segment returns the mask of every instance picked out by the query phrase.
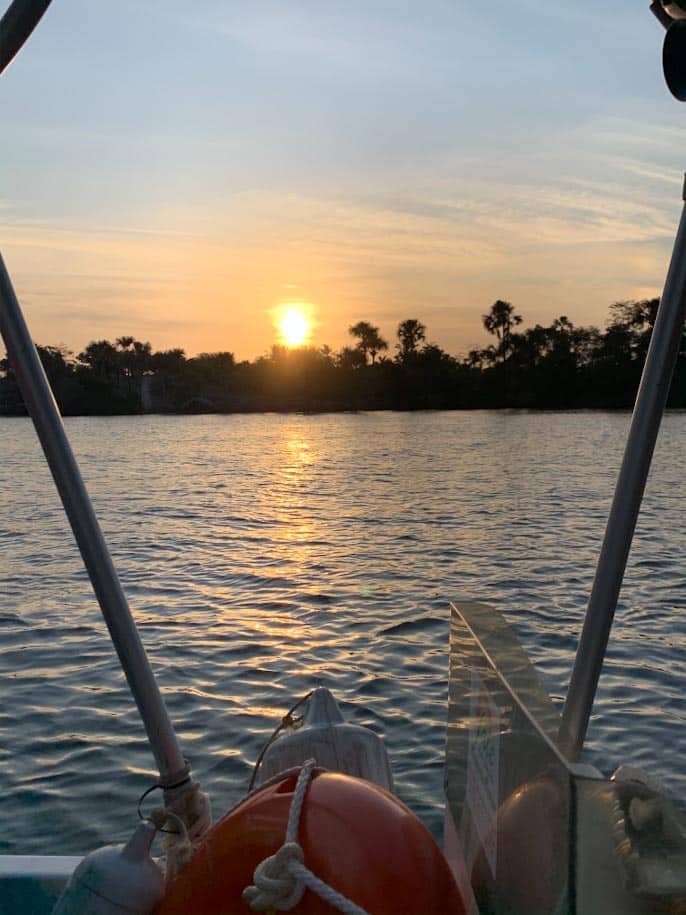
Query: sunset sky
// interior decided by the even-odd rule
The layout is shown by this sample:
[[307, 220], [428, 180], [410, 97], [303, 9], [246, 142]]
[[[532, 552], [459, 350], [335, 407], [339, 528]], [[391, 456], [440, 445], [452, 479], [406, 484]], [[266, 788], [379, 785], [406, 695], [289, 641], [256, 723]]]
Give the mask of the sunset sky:
[[399, 320], [416, 317], [428, 327], [428, 338], [456, 356], [487, 343], [480, 319], [497, 297], [511, 301], [529, 326], [566, 314], [576, 324], [604, 324], [611, 301], [657, 295], [662, 285], [680, 209], [681, 174], [686, 165], [686, 109], [669, 96], [661, 74], [662, 29], [648, 11], [648, 0], [468, 2], [464, 0], [367, 0], [292, 2], [285, 0], [54, 0], [35, 34], [0, 82], [0, 246], [35, 340], [80, 350], [89, 340], [132, 334], [159, 349], [180, 345], [189, 353], [231, 349], [239, 359], [254, 359], [276, 342], [275, 316], [294, 303], [304, 303], [315, 323], [311, 342], [337, 349], [350, 342], [346, 328], [360, 319], [375, 323], [392, 345]]

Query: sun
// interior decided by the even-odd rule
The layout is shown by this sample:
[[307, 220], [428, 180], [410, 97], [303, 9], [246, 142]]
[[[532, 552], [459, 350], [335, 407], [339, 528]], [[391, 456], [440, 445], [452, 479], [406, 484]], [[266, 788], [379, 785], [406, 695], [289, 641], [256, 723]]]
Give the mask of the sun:
[[298, 347], [304, 345], [308, 340], [312, 330], [312, 323], [303, 306], [295, 304], [286, 306], [279, 310], [276, 319], [276, 325], [282, 343], [289, 347]]

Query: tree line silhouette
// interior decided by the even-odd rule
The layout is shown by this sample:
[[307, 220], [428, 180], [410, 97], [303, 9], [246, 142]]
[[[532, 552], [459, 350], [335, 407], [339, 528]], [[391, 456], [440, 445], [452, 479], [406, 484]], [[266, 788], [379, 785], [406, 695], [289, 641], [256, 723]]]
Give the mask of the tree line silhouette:
[[[604, 333], [595, 327], [577, 327], [564, 315], [547, 327], [539, 325], [518, 332], [523, 320], [511, 303], [498, 299], [483, 317], [484, 328], [495, 338], [492, 344], [459, 359], [427, 340], [426, 326], [415, 318], [398, 323], [394, 356], [387, 355], [390, 346], [373, 324], [361, 320], [348, 329], [354, 343], [335, 352], [327, 346], [290, 348], [278, 345], [254, 361], [237, 362], [231, 352], [204, 353], [189, 358], [181, 348], [153, 352], [150, 344], [128, 336], [92, 342], [76, 357], [63, 346], [36, 346], [62, 412], [71, 415], [171, 412], [333, 411], [337, 410], [518, 408], [537, 409], [584, 408], [628, 408], [633, 404], [658, 307], [659, 299], [613, 303]], [[25, 412], [11, 367], [6, 358], [0, 361], [0, 414], [20, 415]], [[686, 407], [686, 347], [683, 340], [668, 406]]]

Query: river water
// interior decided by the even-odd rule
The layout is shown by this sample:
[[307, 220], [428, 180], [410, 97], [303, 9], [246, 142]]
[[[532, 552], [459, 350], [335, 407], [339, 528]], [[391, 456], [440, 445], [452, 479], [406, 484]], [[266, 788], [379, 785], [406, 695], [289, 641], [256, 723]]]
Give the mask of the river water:
[[[555, 701], [563, 699], [630, 417], [622, 413], [427, 412], [318, 415], [74, 418], [65, 423], [186, 754], [219, 814], [243, 794], [260, 747], [287, 708], [319, 680], [335, 690], [344, 712], [386, 737], [399, 796], [441, 835], [449, 602], [476, 598], [500, 608], [514, 627]], [[123, 841], [134, 823], [137, 798], [155, 780], [151, 756], [31, 425], [26, 419], [0, 419], [0, 853], [79, 853], [110, 840]], [[645, 767], [686, 800], [686, 501], [686, 413], [671, 413], [663, 423], [589, 736], [588, 758], [608, 774], [622, 761]]]

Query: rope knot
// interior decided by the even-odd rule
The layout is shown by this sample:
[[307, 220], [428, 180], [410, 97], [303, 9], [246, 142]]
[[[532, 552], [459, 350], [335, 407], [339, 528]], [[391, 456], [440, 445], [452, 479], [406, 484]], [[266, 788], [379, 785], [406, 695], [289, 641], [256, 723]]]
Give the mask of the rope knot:
[[347, 915], [368, 915], [365, 911], [317, 877], [304, 863], [304, 852], [297, 840], [300, 817], [306, 794], [316, 763], [314, 759], [308, 759], [304, 763], [297, 780], [290, 809], [284, 845], [273, 855], [267, 858], [256, 867], [253, 876], [255, 885], [245, 888], [242, 895], [243, 899], [254, 911], [287, 910], [297, 905], [308, 888], [317, 894], [327, 903]]
[[303, 849], [296, 841], [288, 841], [275, 854], [262, 861], [256, 868], [253, 875], [254, 885], [245, 888], [242, 895], [244, 900], [255, 911], [265, 911], [269, 909], [288, 910], [299, 903], [306, 889], [306, 883], [296, 875], [298, 864], [302, 865], [304, 861]]

